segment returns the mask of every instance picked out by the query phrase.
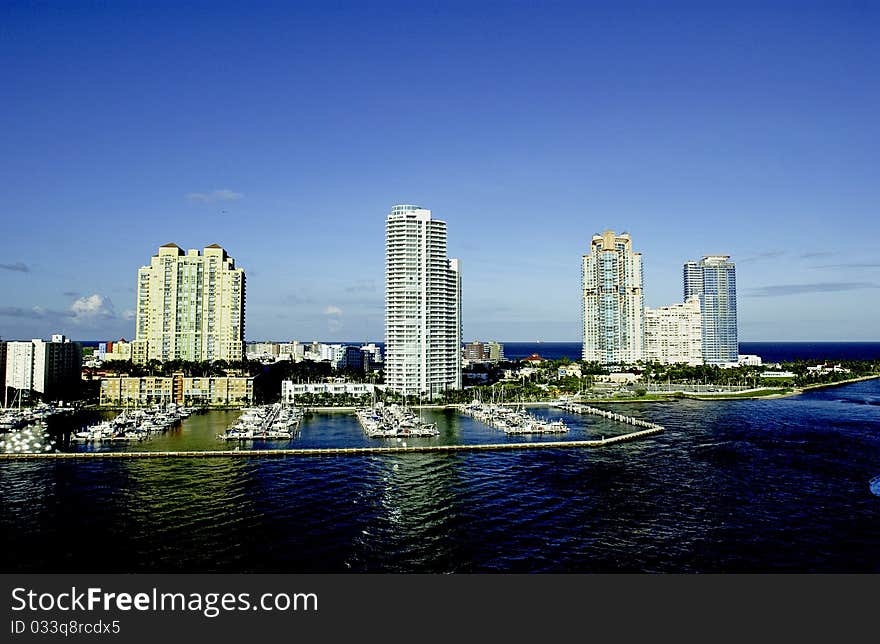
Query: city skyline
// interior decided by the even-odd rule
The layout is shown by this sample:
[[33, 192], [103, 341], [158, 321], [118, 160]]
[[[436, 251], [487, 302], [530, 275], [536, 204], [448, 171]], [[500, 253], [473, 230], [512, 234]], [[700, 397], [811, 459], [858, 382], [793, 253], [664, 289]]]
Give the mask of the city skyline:
[[[76, 340], [133, 338], [136, 303], [130, 276], [144, 258], [169, 240], [191, 249], [219, 243], [248, 271], [248, 339], [381, 340], [383, 333], [382, 215], [392, 203], [426, 203], [457, 231], [448, 251], [465, 262], [468, 287], [463, 294], [464, 339], [579, 341], [581, 333], [580, 257], [592, 234], [608, 228], [633, 234], [645, 259], [645, 306], [665, 306], [680, 300], [681, 265], [703, 255], [728, 254], [737, 262], [739, 335], [742, 341], [876, 341], [880, 316], [880, 225], [877, 168], [880, 93], [871, 57], [877, 6], [664, 7], [662, 12], [644, 4], [541, 7], [444, 5], [329, 8], [315, 4], [253, 12], [218, 2], [210, 13], [167, 7], [145, 11], [121, 4], [111, 8], [3, 6], [4, 39], [0, 43], [4, 89], [3, 222], [0, 244], [0, 336], [6, 339], [46, 338], [59, 331]], [[431, 47], [409, 47], [411, 33], [431, 33]], [[231, 44], [228, 33], [243, 29], [250, 37]], [[389, 150], [408, 150], [407, 164]], [[843, 233], [847, 244], [829, 243]], [[258, 36], [261, 47], [243, 45]]]

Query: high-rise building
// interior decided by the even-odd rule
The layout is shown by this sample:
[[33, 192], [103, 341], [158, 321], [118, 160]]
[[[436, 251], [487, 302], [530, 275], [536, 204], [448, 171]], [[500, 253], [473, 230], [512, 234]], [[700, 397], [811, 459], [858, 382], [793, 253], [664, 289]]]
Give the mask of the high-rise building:
[[475, 341], [470, 343], [465, 343], [462, 351], [463, 359], [469, 362], [498, 362], [504, 360], [503, 344], [493, 341], [485, 342]]
[[490, 341], [485, 345], [488, 352], [488, 358], [490, 362], [498, 362], [504, 360], [504, 349], [503, 344], [495, 341]]
[[138, 272], [137, 297], [136, 338], [132, 345], [132, 360], [141, 363], [154, 359], [162, 361], [177, 359], [190, 361], [241, 360], [245, 354], [245, 272], [238, 268], [223, 248], [215, 244], [205, 248], [203, 254], [194, 249], [185, 252], [173, 243], [160, 247], [148, 266], [141, 267]]
[[[0, 383], [5, 389], [6, 375], [6, 363], [7, 347], [7, 343], [0, 338]], [[2, 396], [0, 396], [0, 399], [5, 399], [5, 390]]]
[[644, 329], [644, 359], [649, 362], [657, 362], [665, 364], [686, 363], [690, 365], [703, 365], [702, 350], [702, 331], [700, 303], [698, 296], [689, 296], [685, 302], [657, 308], [645, 308]]
[[32, 392], [39, 394], [45, 400], [53, 400], [74, 398], [78, 393], [78, 385], [81, 379], [82, 349], [79, 343], [72, 342], [62, 334], [52, 335], [50, 342], [39, 339], [6, 343], [7, 348], [5, 378], [6, 395], [15, 397], [21, 395], [29, 398]]
[[5, 385], [6, 389], [4, 393], [5, 403], [8, 407], [8, 396], [16, 397], [21, 395], [28, 396], [34, 389], [34, 375], [33, 368], [35, 343], [31, 341], [13, 341], [7, 343], [7, 353], [5, 377]]
[[644, 326], [642, 257], [640, 253], [633, 252], [631, 238], [627, 233], [617, 234], [611, 230], [592, 236], [589, 254], [583, 256], [582, 273], [583, 299], [583, 359], [608, 364], [634, 363], [642, 359]]
[[471, 362], [481, 362], [487, 359], [487, 352], [482, 342], [478, 341], [476, 341], [469, 343], [465, 343], [463, 350], [463, 359]]
[[684, 297], [699, 296], [701, 309], [703, 357], [706, 364], [715, 364], [736, 363], [738, 359], [738, 339], [735, 265], [727, 255], [704, 256], [699, 262], [693, 261], [685, 262], [683, 270]]
[[385, 378], [389, 389], [408, 395], [424, 395], [433, 397], [447, 389], [461, 388], [461, 269], [459, 260], [447, 258], [447, 222], [430, 218], [432, 211], [411, 205], [395, 205], [386, 219], [386, 271]]
[[683, 271], [684, 299], [694, 296], [699, 296], [702, 292], [702, 268], [699, 262], [693, 261], [689, 261], [684, 263]]

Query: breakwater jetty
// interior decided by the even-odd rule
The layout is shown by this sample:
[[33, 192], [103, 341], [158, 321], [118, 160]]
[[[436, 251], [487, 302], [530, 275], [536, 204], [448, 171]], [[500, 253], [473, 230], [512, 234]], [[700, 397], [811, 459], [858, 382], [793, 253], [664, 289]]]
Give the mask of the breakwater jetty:
[[565, 411], [584, 414], [592, 415], [639, 427], [661, 431], [664, 429], [661, 425], [633, 417], [590, 406], [582, 403], [569, 402], [553, 405]]
[[0, 461], [47, 460], [154, 459], [179, 458], [221, 458], [225, 457], [248, 458], [297, 456], [349, 456], [418, 453], [440, 453], [557, 449], [598, 448], [645, 438], [662, 432], [663, 428], [658, 426], [617, 436], [595, 440], [548, 441], [447, 445], [401, 446], [379, 446], [336, 448], [318, 448], [243, 450], [154, 451], [122, 452], [65, 452], [0, 454]]

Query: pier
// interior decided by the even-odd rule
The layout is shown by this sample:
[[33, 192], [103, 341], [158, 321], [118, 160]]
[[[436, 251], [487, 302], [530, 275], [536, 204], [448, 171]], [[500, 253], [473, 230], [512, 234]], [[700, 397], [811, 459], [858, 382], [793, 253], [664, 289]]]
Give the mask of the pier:
[[663, 431], [663, 427], [658, 426], [613, 437], [594, 440], [557, 441], [477, 444], [409, 446], [369, 446], [365, 447], [240, 450], [156, 451], [126, 452], [66, 452], [44, 453], [0, 453], [0, 461], [45, 460], [147, 459], [180, 458], [211, 458], [230, 457], [241, 458], [303, 456], [332, 456], [349, 455], [353, 456], [416, 453], [441, 453], [557, 449], [597, 448], [653, 436]]
[[582, 403], [569, 402], [556, 405], [559, 408], [566, 411], [596, 416], [638, 427], [643, 427], [647, 429], [654, 429], [660, 431], [664, 429], [661, 425], [629, 416], [593, 407]]

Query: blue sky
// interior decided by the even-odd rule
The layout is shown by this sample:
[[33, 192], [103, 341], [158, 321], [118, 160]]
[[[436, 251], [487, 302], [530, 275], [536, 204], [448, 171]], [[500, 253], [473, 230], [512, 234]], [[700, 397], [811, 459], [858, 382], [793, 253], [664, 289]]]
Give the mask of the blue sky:
[[448, 222], [450, 254], [462, 258], [465, 338], [580, 340], [580, 260], [592, 234], [607, 228], [629, 232], [645, 260], [646, 304], [656, 306], [681, 300], [681, 263], [705, 254], [728, 253], [737, 261], [741, 340], [880, 340], [880, 38], [880, 4], [868, 2], [696, 3], [529, 3], [26, 3], [6, 2], [0, 8], [0, 337], [29, 339], [60, 331], [78, 339], [132, 337], [135, 274], [161, 244], [172, 241], [188, 249], [220, 242], [248, 273], [247, 339], [382, 340], [383, 330], [384, 217], [394, 203], [418, 203]]

